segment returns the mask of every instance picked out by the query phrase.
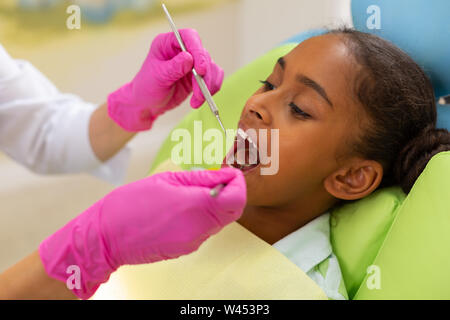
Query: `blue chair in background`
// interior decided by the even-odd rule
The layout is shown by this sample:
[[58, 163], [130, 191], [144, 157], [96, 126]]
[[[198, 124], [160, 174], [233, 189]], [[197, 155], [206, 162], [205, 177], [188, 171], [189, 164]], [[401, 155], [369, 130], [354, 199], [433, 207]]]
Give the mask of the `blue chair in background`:
[[[431, 1], [421, 0], [352, 0], [351, 5], [353, 24], [356, 29], [361, 31], [375, 34], [392, 42], [410, 55], [425, 71], [431, 79], [437, 98], [450, 94], [450, 0], [435, 0]], [[450, 106], [438, 105], [438, 116], [437, 127], [450, 130]], [[378, 28], [373, 28], [372, 17], [379, 13], [380, 24]]]

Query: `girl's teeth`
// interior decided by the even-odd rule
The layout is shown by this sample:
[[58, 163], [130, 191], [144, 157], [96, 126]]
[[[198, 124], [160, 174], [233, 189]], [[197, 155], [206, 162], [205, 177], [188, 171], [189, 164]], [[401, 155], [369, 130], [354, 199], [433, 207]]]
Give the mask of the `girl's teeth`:
[[256, 149], [257, 149], [257, 145], [255, 144], [251, 138], [243, 129], [239, 128], [238, 127], [237, 133], [244, 141], [247, 140], [248, 140], [251, 145]]
[[237, 133], [240, 137], [244, 140], [248, 138], [248, 134], [243, 130], [240, 128], [238, 128]]
[[[248, 152], [248, 162], [252, 162], [250, 163], [246, 163], [247, 161], [247, 154], [244, 161], [244, 163], [241, 163], [242, 159], [239, 162], [238, 155], [238, 150], [235, 150], [234, 156], [234, 160], [235, 162], [237, 158], [237, 161], [233, 166], [241, 170], [244, 170], [255, 165], [256, 164], [251, 160], [250, 155], [251, 152], [254, 156], [254, 152], [258, 152], [257, 146], [253, 141], [249, 135], [242, 129], [238, 128], [235, 143], [237, 143], [236, 141], [240, 141], [245, 143], [244, 146], [246, 155]], [[255, 160], [256, 162], [257, 160], [257, 155]], [[239, 149], [239, 144], [238, 147]]]

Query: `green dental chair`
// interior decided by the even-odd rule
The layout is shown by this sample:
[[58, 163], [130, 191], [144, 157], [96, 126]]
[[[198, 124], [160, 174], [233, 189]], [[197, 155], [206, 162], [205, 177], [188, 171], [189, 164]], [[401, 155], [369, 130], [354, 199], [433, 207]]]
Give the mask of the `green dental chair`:
[[[364, 199], [343, 206], [332, 211], [331, 228], [331, 239], [334, 251], [339, 260], [345, 283], [350, 299], [450, 299], [450, 151], [435, 155], [416, 182], [410, 193], [406, 195], [397, 187], [381, 189]], [[445, 16], [450, 10], [450, 2], [446, 0], [436, 0], [432, 2], [424, 0], [381, 0], [375, 1], [381, 12], [381, 29], [369, 29], [367, 8], [374, 3], [370, 0], [352, 1], [352, 14], [355, 28], [362, 31], [375, 33], [393, 42], [411, 55], [426, 71], [432, 80], [437, 97], [450, 94], [450, 67], [447, 60], [450, 55], [450, 20]], [[314, 30], [294, 37], [238, 71], [226, 79], [221, 90], [215, 97], [216, 104], [222, 109], [221, 117], [226, 128], [236, 128], [241, 111], [247, 99], [260, 85], [258, 81], [267, 77], [277, 59], [291, 50], [300, 42], [324, 31]], [[202, 121], [202, 129], [219, 128], [217, 122], [206, 105], [189, 113], [174, 129], [183, 128], [194, 134], [194, 120]], [[173, 141], [169, 135], [160, 150], [152, 166], [152, 171], [171, 156], [171, 149], [179, 142]], [[438, 126], [450, 129], [450, 106], [439, 106], [438, 111]], [[200, 167], [195, 164], [190, 165], [181, 164], [182, 169], [190, 170]], [[202, 168], [218, 168], [213, 165], [201, 165]]]

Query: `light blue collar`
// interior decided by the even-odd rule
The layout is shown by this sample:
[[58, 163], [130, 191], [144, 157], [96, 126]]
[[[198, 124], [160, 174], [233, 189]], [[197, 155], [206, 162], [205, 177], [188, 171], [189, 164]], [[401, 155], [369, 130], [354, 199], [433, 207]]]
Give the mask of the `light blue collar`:
[[329, 223], [330, 215], [329, 213], [325, 213], [311, 221], [302, 227], [276, 242], [273, 246], [287, 257], [306, 273], [332, 254], [332, 249], [330, 241], [330, 227]]

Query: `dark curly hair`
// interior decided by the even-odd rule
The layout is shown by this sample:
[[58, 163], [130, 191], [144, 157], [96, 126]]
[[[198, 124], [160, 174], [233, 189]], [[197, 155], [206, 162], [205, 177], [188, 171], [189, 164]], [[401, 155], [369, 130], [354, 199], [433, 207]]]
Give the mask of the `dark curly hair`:
[[368, 116], [368, 122], [362, 130], [363, 134], [352, 144], [353, 152], [366, 158], [378, 161], [383, 165], [384, 173], [381, 187], [399, 184], [405, 193], [409, 193], [410, 190], [430, 159], [439, 152], [450, 150], [450, 133], [446, 130], [436, 128], [436, 105], [434, 93], [430, 80], [416, 62], [404, 52], [390, 42], [375, 35], [361, 32], [348, 28], [341, 28], [328, 31], [329, 34], [335, 34], [341, 37], [351, 53], [359, 67], [355, 78], [354, 89], [355, 95]]

